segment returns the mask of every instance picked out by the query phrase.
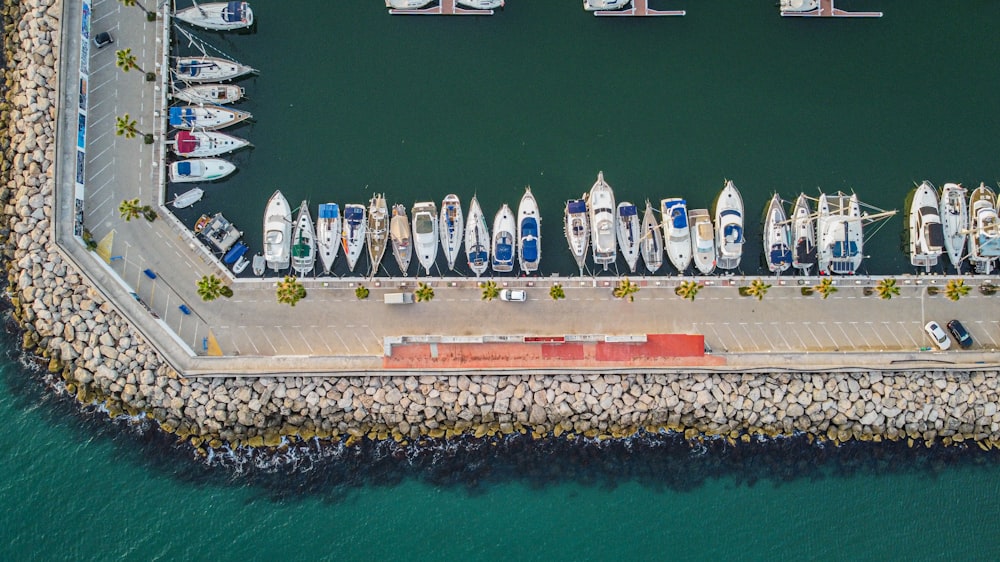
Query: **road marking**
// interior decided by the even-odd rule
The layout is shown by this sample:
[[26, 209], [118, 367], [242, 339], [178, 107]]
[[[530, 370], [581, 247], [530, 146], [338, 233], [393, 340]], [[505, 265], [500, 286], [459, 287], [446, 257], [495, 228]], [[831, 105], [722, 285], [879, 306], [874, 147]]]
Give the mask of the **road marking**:
[[253, 336], [252, 338], [244, 326], [239, 327], [242, 329], [244, 334], [247, 341], [253, 349], [255, 355], [261, 355], [259, 348], [255, 345]]
[[299, 336], [303, 341], [308, 349], [310, 355], [314, 355], [314, 350], [312, 346], [311, 346], [309, 342], [300, 330], [296, 326], [296, 331], [298, 332]]

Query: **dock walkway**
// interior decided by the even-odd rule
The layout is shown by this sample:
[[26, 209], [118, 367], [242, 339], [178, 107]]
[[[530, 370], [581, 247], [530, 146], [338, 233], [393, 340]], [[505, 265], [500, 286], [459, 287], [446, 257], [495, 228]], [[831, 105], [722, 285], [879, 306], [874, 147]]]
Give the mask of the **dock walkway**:
[[630, 8], [621, 10], [602, 10], [594, 12], [595, 16], [683, 16], [687, 14], [684, 10], [656, 10], [648, 7], [648, 0], [632, 0]]
[[473, 9], [463, 8], [458, 6], [455, 0], [439, 0], [436, 6], [414, 9], [390, 9], [389, 13], [393, 15], [494, 15], [494, 10]]
[[834, 0], [820, 0], [818, 5], [815, 9], [803, 12], [799, 11], [790, 11], [786, 10], [781, 12], [781, 16], [786, 17], [840, 17], [863, 18], [879, 18], [883, 16], [883, 12], [851, 12], [836, 8], [834, 4]]

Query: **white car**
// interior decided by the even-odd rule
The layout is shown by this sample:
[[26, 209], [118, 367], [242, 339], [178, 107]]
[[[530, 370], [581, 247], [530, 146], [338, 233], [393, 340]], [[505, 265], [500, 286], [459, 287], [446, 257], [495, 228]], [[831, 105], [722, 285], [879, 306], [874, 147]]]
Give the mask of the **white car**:
[[951, 340], [937, 322], [931, 321], [925, 325], [925, 330], [940, 350], [948, 350], [950, 347]]
[[526, 292], [522, 290], [502, 289], [499, 296], [500, 300], [510, 302], [522, 302], [526, 301]]

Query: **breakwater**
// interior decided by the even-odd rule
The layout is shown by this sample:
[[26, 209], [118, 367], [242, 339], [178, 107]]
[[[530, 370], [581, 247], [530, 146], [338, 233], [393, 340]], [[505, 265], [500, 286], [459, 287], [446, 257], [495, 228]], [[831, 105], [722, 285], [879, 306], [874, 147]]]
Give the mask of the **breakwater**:
[[709, 436], [734, 443], [752, 441], [755, 436], [800, 435], [837, 443], [853, 440], [889, 440], [928, 445], [972, 442], [987, 450], [1000, 442], [1000, 377], [997, 372], [854, 373], [745, 375], [733, 374], [523, 376], [515, 375], [313, 378], [298, 377], [187, 379], [169, 367], [137, 331], [63, 257], [52, 240], [53, 170], [57, 94], [54, 90], [62, 3], [52, 0], [33, 0], [4, 7], [4, 100], [0, 112], [7, 134], [3, 136], [2, 196], [9, 291], [13, 312], [24, 330], [24, 348], [38, 353], [82, 404], [102, 404], [111, 415], [145, 415], [204, 453], [229, 446], [282, 447], [295, 440], [353, 444], [366, 440], [413, 444], [425, 439], [483, 438], [511, 435], [602, 440], [627, 438], [642, 433], [672, 432], [694, 442]]

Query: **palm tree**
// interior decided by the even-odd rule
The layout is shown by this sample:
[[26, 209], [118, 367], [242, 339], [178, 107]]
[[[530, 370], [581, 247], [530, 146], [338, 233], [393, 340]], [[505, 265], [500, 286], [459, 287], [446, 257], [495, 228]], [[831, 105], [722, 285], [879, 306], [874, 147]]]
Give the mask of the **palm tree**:
[[364, 300], [368, 298], [370, 294], [370, 290], [363, 285], [359, 285], [355, 290], [355, 294], [358, 300]]
[[122, 201], [118, 209], [121, 217], [127, 222], [139, 216], [143, 212], [143, 208], [139, 204], [139, 198], [128, 200]]
[[138, 6], [146, 15], [147, 21], [155, 21], [156, 17], [156, 13], [149, 10], [137, 2], [137, 0], [119, 0], [120, 3], [125, 6], [128, 7]]
[[634, 294], [638, 292], [639, 288], [637, 284], [632, 282], [627, 278], [621, 279], [613, 290], [613, 296], [620, 299], [625, 299], [627, 298], [629, 302], [634, 302]]
[[958, 301], [963, 296], [967, 295], [970, 290], [970, 287], [965, 285], [963, 279], [954, 279], [949, 280], [945, 288], [945, 294], [949, 300]]
[[482, 295], [481, 300], [491, 301], [498, 296], [500, 291], [495, 281], [490, 280], [484, 283], [479, 284], [482, 290]]
[[890, 300], [893, 296], [899, 296], [901, 290], [896, 285], [895, 279], [882, 279], [876, 286], [876, 291], [881, 299]]
[[145, 72], [142, 68], [138, 66], [136, 58], [132, 53], [130, 47], [125, 49], [116, 51], [116, 65], [126, 73], [133, 69], [138, 70], [143, 73], [144, 73], [147, 81], [151, 81], [155, 79], [155, 73], [149, 72]]
[[418, 284], [418, 288], [416, 289], [415, 294], [417, 302], [427, 302], [431, 301], [434, 297], [434, 292], [433, 288], [429, 285], [422, 282]]
[[125, 136], [125, 138], [130, 139], [134, 138], [138, 134], [142, 134], [146, 144], [151, 144], [153, 141], [153, 135], [143, 133], [137, 129], [137, 122], [127, 113], [122, 116], [116, 117], [116, 136]]
[[148, 222], [154, 222], [158, 216], [158, 215], [154, 209], [148, 205], [145, 205], [140, 208], [140, 210], [144, 217]]
[[815, 291], [821, 294], [823, 299], [825, 299], [832, 294], [838, 291], [837, 287], [833, 285], [833, 280], [829, 277], [824, 277], [817, 286], [813, 287]]
[[773, 285], [766, 284], [759, 279], [755, 279], [748, 287], [742, 287], [738, 290], [742, 296], [750, 296], [755, 297], [761, 301], [769, 289]]
[[685, 281], [675, 288], [675, 294], [684, 299], [694, 301], [697, 294], [703, 286], [694, 281]]
[[278, 283], [277, 292], [277, 299], [279, 303], [288, 304], [294, 307], [297, 302], [303, 298], [305, 298], [307, 293], [305, 287], [293, 276], [286, 276], [282, 281]]
[[229, 297], [232, 296], [232, 290], [222, 284], [221, 280], [213, 274], [202, 277], [197, 283], [197, 291], [199, 296], [205, 301], [211, 301], [221, 296]]
[[551, 287], [549, 292], [550, 296], [553, 300], [559, 300], [565, 298], [565, 293], [563, 288], [561, 284], [557, 283]]

